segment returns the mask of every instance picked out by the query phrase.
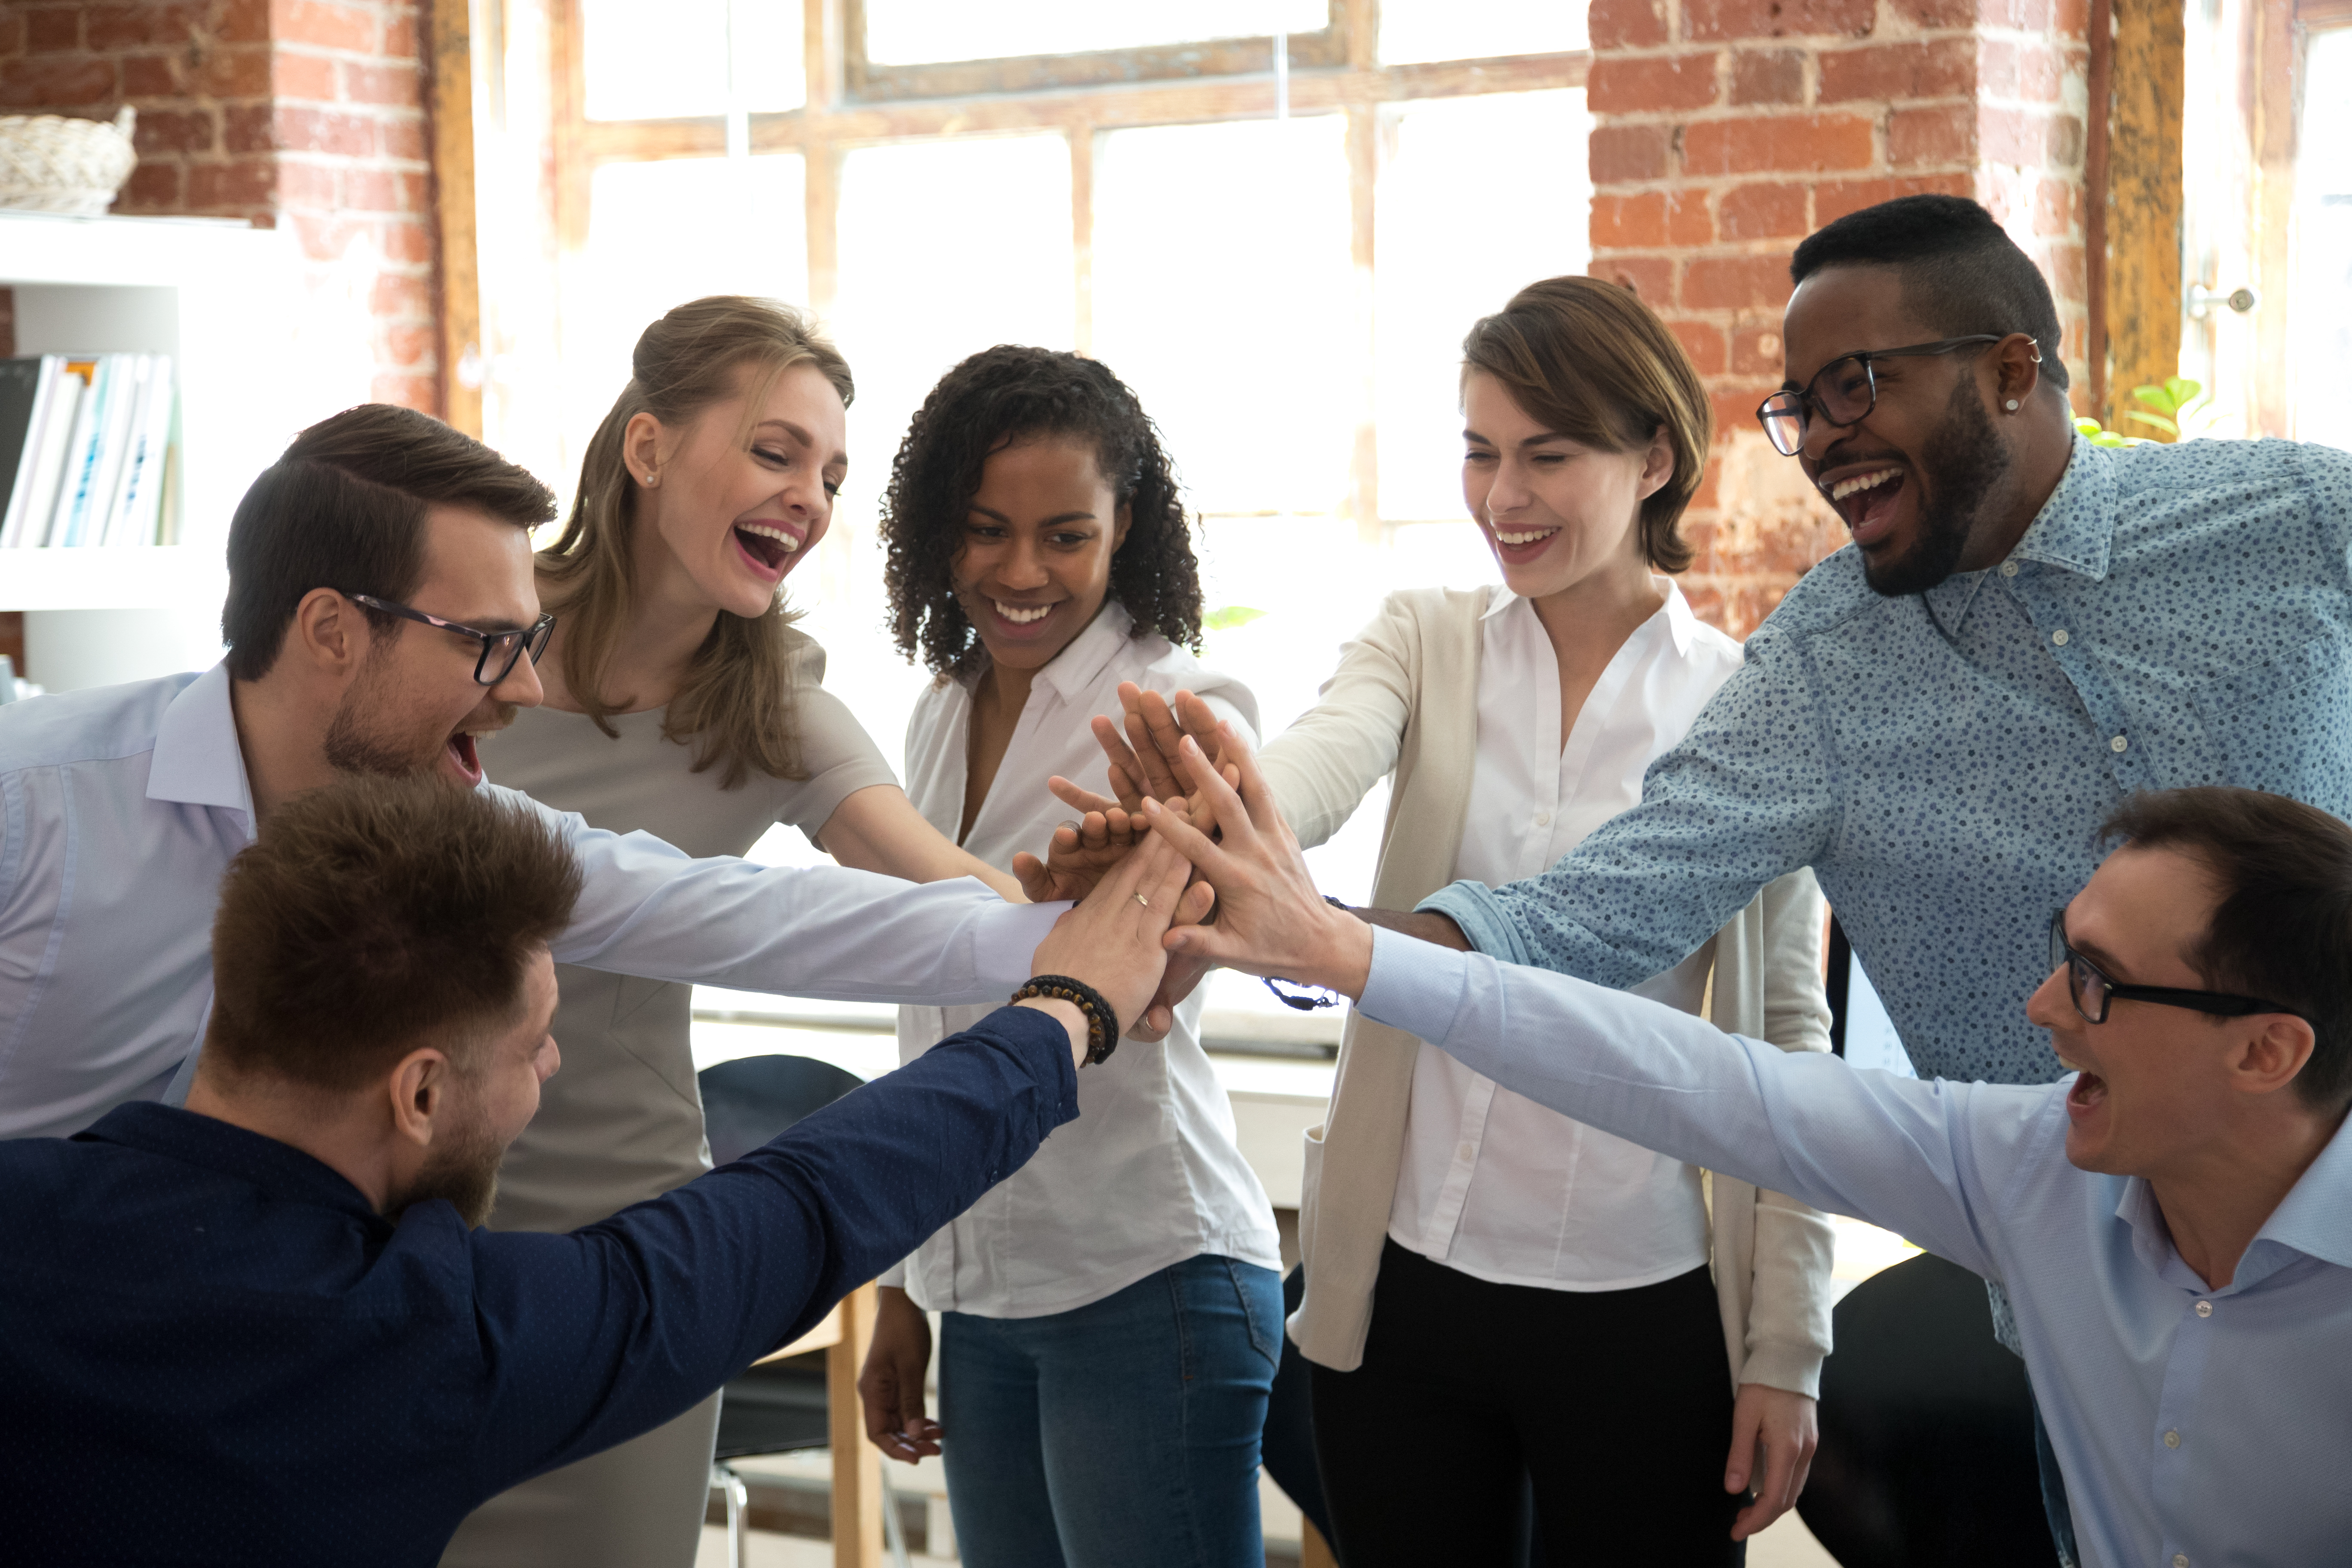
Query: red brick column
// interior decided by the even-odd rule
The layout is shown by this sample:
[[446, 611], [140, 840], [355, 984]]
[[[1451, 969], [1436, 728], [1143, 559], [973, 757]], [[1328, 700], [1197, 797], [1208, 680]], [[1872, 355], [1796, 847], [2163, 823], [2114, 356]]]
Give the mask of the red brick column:
[[1633, 285], [1676, 331], [1713, 393], [1717, 430], [1715, 461], [1687, 524], [1699, 554], [1685, 584], [1699, 613], [1738, 636], [1751, 630], [1809, 565], [1843, 542], [1843, 529], [1805, 484], [1795, 463], [1772, 454], [1752, 416], [1756, 404], [1782, 379], [1779, 331], [1791, 249], [1806, 233], [1850, 211], [1904, 194], [1942, 191], [1982, 201], [2045, 270], [2058, 297], [2069, 369], [2081, 387], [2086, 325], [2083, 194], [2087, 11], [2085, 0], [1592, 0], [1592, 273]]
[[123, 102], [137, 108], [140, 163], [112, 210], [121, 214], [225, 216], [295, 227], [312, 267], [311, 314], [365, 361], [351, 392], [437, 412], [437, 336], [419, 5], [415, 0], [140, 0], [109, 5], [30, 2], [0, 6], [0, 112], [58, 112], [109, 119]]

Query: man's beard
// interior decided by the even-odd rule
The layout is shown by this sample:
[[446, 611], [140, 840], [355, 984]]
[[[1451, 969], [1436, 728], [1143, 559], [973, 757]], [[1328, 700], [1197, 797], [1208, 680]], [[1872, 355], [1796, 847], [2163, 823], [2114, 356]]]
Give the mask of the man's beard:
[[1947, 416], [1920, 454], [1918, 466], [1922, 494], [1917, 512], [1917, 537], [1912, 547], [1898, 557], [1863, 555], [1867, 585], [1883, 596], [1897, 597], [1927, 591], [1950, 577], [1967, 547], [1989, 495], [2011, 466], [2011, 453], [1999, 438], [1972, 379], [1962, 376], [1948, 404]]
[[469, 1229], [482, 1226], [490, 1215], [497, 1196], [498, 1173], [505, 1151], [490, 1132], [486, 1121], [467, 1130], [444, 1152], [429, 1158], [412, 1185], [398, 1197], [397, 1208], [440, 1198], [451, 1203]]
[[414, 776], [430, 769], [435, 759], [429, 752], [422, 756], [398, 749], [380, 732], [394, 705], [385, 700], [389, 686], [385, 645], [379, 645], [341, 700], [322, 742], [324, 759], [340, 773], [401, 778]]

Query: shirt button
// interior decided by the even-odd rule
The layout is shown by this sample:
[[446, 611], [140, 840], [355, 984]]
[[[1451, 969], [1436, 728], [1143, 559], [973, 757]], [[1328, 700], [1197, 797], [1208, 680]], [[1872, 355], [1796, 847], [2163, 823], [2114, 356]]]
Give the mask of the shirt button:
[[1549, 824], [1551, 817], [1549, 812], [1538, 812], [1534, 817], [1535, 826], [1545, 826]]
[[1475, 1158], [1475, 1151], [1472, 1143], [1465, 1142], [1458, 1145], [1457, 1152], [1457, 1159], [1464, 1161], [1468, 1161]]
[[2199, 1300], [2195, 1305], [2195, 1313], [2201, 1318], [2210, 1318], [2213, 1310], [2211, 1302], [2204, 1300]]
[[2122, 735], [2116, 735], [2110, 740], [2109, 744], [2112, 752], [2121, 753], [2126, 751], [2128, 742], [2126, 737]]
[[2178, 1449], [2180, 1446], [2181, 1439], [2178, 1430], [2168, 1430], [2163, 1436], [2163, 1440], [2166, 1447], [2170, 1449]]
[[2013, 561], [2004, 561], [2000, 568], [2000, 574], [2005, 577], [2013, 577], [2018, 574], [2019, 568], [2018, 563]]
[[2063, 628], [2060, 628], [2053, 631], [2052, 635], [2052, 640], [2054, 645], [2061, 647], [2065, 646], [2069, 640], [2069, 633]]
[[2189, 1568], [2189, 1560], [2185, 1553], [2176, 1553], [2171, 1560], [2171, 1568]]

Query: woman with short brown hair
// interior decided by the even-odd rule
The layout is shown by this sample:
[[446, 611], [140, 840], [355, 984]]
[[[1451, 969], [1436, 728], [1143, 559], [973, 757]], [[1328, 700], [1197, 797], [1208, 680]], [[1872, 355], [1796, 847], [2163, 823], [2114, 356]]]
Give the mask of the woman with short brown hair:
[[[1828, 1344], [1830, 1232], [1812, 1210], [1640, 1149], [1500, 1089], [1432, 1046], [1356, 1016], [1348, 1024], [1328, 1121], [1308, 1133], [1301, 1234], [1307, 1290], [1289, 1328], [1312, 1366], [1315, 1441], [1339, 1553], [1350, 1567], [1508, 1561], [1528, 1482], [1549, 1560], [1736, 1564], [1743, 1539], [1792, 1504], [1814, 1441], [1812, 1399]], [[1499, 884], [1540, 872], [1601, 823], [1636, 802], [1648, 763], [1675, 742], [1742, 658], [1738, 643], [1698, 620], [1672, 578], [1693, 556], [1679, 530], [1709, 447], [1706, 389], [1669, 330], [1627, 289], [1582, 277], [1536, 282], [1473, 327], [1464, 344], [1465, 501], [1502, 570], [1502, 588], [1401, 590], [1348, 647], [1318, 705], [1265, 748], [1262, 767], [1282, 811], [1304, 846], [1328, 840], [1385, 774], [1394, 781], [1372, 904], [1404, 910], [1458, 877]], [[1787, 1049], [1826, 1049], [1822, 899], [1808, 872], [1778, 881], [1712, 942], [1637, 990]], [[1166, 783], [1118, 753], [1129, 792]]]

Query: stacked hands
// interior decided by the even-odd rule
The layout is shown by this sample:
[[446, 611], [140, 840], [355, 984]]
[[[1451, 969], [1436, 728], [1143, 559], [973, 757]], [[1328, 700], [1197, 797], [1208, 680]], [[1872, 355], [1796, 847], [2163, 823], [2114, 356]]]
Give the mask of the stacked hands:
[[[1032, 901], [1082, 899], [1093, 905], [1111, 878], [1125, 889], [1124, 868], [1132, 848], [1168, 847], [1194, 878], [1162, 941], [1164, 958], [1147, 1005], [1133, 1015], [1119, 1007], [1129, 1038], [1160, 1040], [1172, 1025], [1172, 1009], [1219, 963], [1258, 975], [1274, 974], [1349, 993], [1360, 990], [1370, 959], [1370, 929], [1324, 902], [1248, 749], [1204, 701], [1187, 690], [1168, 700], [1130, 682], [1120, 685], [1126, 731], [1108, 718], [1095, 718], [1093, 731], [1108, 756], [1113, 796], [1099, 795], [1057, 775], [1048, 783], [1056, 796], [1082, 815], [1056, 830], [1045, 858], [1017, 855], [1013, 867]], [[1051, 939], [1037, 953], [1041, 972], [1052, 952], [1076, 952]]]

